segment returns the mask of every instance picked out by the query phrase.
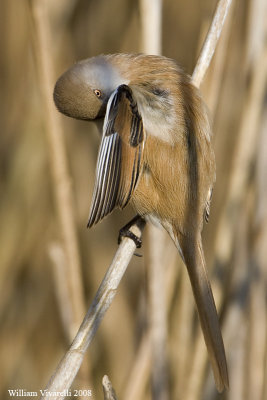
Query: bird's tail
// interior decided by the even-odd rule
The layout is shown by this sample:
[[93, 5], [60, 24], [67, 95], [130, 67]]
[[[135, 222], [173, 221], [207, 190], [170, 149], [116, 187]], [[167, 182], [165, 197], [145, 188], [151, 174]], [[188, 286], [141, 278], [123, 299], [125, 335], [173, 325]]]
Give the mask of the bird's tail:
[[180, 237], [177, 246], [183, 258], [187, 268], [191, 283], [202, 329], [213, 370], [216, 386], [219, 392], [222, 392], [224, 388], [229, 388], [227, 365], [223, 341], [222, 337], [216, 308], [212, 292], [205, 265], [205, 262], [201, 239], [191, 241], [187, 236]]

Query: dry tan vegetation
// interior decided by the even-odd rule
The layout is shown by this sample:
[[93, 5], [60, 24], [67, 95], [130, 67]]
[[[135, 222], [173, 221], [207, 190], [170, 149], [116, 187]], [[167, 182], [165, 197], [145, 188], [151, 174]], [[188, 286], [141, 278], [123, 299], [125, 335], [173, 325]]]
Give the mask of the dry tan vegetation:
[[[52, 0], [14, 1], [2, 0], [0, 4], [0, 79], [1, 83], [0, 188], [0, 341], [0, 398], [9, 398], [8, 389], [38, 391], [44, 387], [70, 343], [116, 251], [118, 230], [134, 215], [132, 210], [116, 211], [95, 228], [87, 231], [86, 224], [94, 181], [94, 173], [99, 137], [93, 124], [71, 120], [58, 114], [53, 106], [52, 85], [61, 72], [75, 61], [101, 53], [138, 52], [142, 45], [142, 21], [138, 2], [127, 0]], [[169, 239], [164, 238], [162, 291], [166, 291], [165, 299], [167, 320], [164, 333], [165, 397], [154, 396], [153, 400], [171, 399], [192, 400], [204, 399], [263, 400], [267, 398], [267, 310], [266, 306], [267, 262], [267, 118], [266, 95], [267, 59], [266, 33], [267, 9], [266, 0], [234, 1], [213, 59], [201, 88], [210, 109], [214, 128], [213, 139], [217, 162], [217, 180], [214, 191], [210, 221], [203, 230], [204, 247], [224, 336], [229, 367], [230, 390], [222, 395], [216, 393], [206, 350], [196, 317], [192, 294], [185, 269]], [[148, 269], [148, 238], [144, 237], [143, 258], [134, 257], [120, 285], [118, 292], [93, 341], [72, 388], [91, 388], [94, 399], [103, 399], [101, 383], [103, 375], [108, 374], [119, 399], [151, 399], [150, 380], [151, 363], [148, 329], [151, 301], [148, 297], [151, 273]], [[177, 60], [191, 75], [217, 3], [210, 0], [164, 0], [162, 12], [162, 53]]]

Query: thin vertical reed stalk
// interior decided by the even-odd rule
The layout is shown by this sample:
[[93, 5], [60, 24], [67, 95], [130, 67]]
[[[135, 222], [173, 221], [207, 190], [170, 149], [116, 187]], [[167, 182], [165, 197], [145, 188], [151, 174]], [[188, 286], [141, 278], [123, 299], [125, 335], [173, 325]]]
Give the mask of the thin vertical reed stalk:
[[[146, 251], [146, 258], [148, 270], [148, 286], [149, 326], [151, 342], [151, 354], [152, 358], [151, 362], [152, 400], [167, 400], [169, 397], [168, 391], [167, 360], [166, 352], [167, 334], [166, 290], [166, 275], [164, 265], [164, 242], [166, 238], [166, 234], [150, 224], [147, 228], [148, 247]], [[162, 0], [140, 0], [142, 36], [141, 34], [141, 51], [148, 54], [161, 54], [162, 26]]]
[[[56, 269], [54, 276], [57, 276], [55, 281], [58, 298], [60, 296], [59, 304], [64, 303], [64, 315], [62, 313], [63, 326], [66, 327], [68, 340], [71, 341], [81, 322], [82, 318], [85, 313], [85, 302], [78, 242], [75, 220], [74, 203], [72, 192], [71, 180], [68, 168], [65, 141], [60, 117], [53, 103], [53, 88], [55, 80], [52, 51], [52, 41], [48, 17], [48, 4], [43, 0], [35, 0], [30, 3], [31, 7], [33, 23], [33, 32], [35, 55], [37, 64], [38, 80], [43, 101], [43, 111], [45, 128], [48, 144], [49, 161], [51, 166], [52, 186], [64, 252], [63, 260], [61, 265], [53, 263], [53, 268]], [[87, 359], [84, 363], [80, 372], [80, 387], [88, 386], [90, 379], [90, 366]], [[61, 278], [57, 275], [60, 268]], [[63, 306], [58, 309], [63, 313]]]
[[34, 25], [34, 31], [33, 33], [35, 54], [39, 79], [40, 90], [43, 98], [45, 131], [47, 135], [49, 156], [52, 178], [52, 185], [59, 224], [61, 232], [64, 249], [66, 256], [66, 269], [65, 273], [68, 278], [68, 286], [70, 299], [72, 307], [72, 321], [69, 330], [69, 337], [72, 338], [74, 333], [77, 329], [85, 310], [80, 260], [75, 222], [74, 204], [71, 187], [71, 178], [68, 170], [65, 141], [60, 117], [53, 103], [53, 89], [55, 80], [53, 63], [51, 49], [53, 48], [51, 34], [48, 20], [46, 2], [43, 0], [35, 0], [31, 2], [31, 7]]
[[249, 331], [246, 349], [247, 349], [246, 372], [246, 399], [264, 400], [264, 396], [264, 385], [266, 378], [266, 370], [265, 361], [267, 354], [267, 317], [266, 294], [267, 281], [266, 258], [266, 253], [265, 248], [267, 241], [267, 213], [266, 209], [267, 199], [267, 188], [266, 184], [267, 178], [267, 137], [266, 133], [267, 119], [267, 107], [265, 106], [262, 119], [258, 144], [258, 157], [256, 161], [256, 175], [255, 180], [256, 188], [250, 216], [254, 219], [248, 240], [251, 244], [250, 249], [250, 277], [249, 304], [248, 308], [249, 314]]
[[[193, 328], [192, 323], [195, 311], [195, 306], [190, 283], [187, 271], [183, 264], [181, 267], [181, 273], [179, 289], [179, 294], [177, 304], [178, 308], [175, 314], [177, 315], [177, 333], [175, 339], [176, 352], [177, 354], [175, 365], [176, 367], [175, 372], [175, 376], [177, 383], [175, 390], [175, 394], [174, 398], [182, 398], [184, 397], [189, 377], [189, 373], [191, 372], [191, 360], [194, 346], [192, 342], [193, 340], [192, 330]], [[201, 333], [199, 330], [199, 336]]]
[[[139, 345], [137, 353], [132, 367], [129, 373], [129, 378], [126, 383], [126, 386], [123, 393], [123, 399], [128, 400], [134, 400], [138, 398], [144, 398], [146, 386], [148, 381], [151, 368], [151, 351], [152, 353], [150, 331], [148, 329], [143, 336]], [[177, 253], [176, 249], [170, 241], [166, 246], [166, 250], [163, 254], [167, 255], [161, 268], [166, 268], [166, 288], [169, 288], [166, 292], [166, 308], [169, 312], [174, 292], [178, 273], [177, 264]]]
[[148, 54], [153, 54], [157, 55], [161, 54], [162, 50], [162, 0], [139, 0], [140, 7], [141, 27], [141, 51]]

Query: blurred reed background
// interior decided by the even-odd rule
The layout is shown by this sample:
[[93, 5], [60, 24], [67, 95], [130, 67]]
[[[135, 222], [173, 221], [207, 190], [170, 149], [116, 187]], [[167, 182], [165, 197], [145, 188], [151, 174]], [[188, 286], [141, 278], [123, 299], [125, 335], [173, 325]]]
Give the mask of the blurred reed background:
[[[128, 0], [56, 0], [13, 1], [1, 0], [0, 5], [0, 80], [1, 84], [0, 109], [1, 132], [0, 139], [0, 335], [1, 341], [0, 364], [0, 398], [8, 399], [8, 388], [35, 391], [43, 388], [69, 344], [116, 250], [118, 230], [135, 214], [128, 208], [122, 213], [117, 211], [91, 230], [85, 229], [94, 181], [94, 174], [99, 138], [96, 128], [90, 123], [75, 121], [57, 114], [51, 118], [52, 92], [49, 87], [63, 71], [75, 61], [101, 53], [138, 52], [142, 47], [141, 10], [139, 2]], [[166, 273], [166, 290], [167, 324], [165, 398], [154, 395], [153, 400], [171, 399], [192, 400], [204, 399], [263, 400], [267, 398], [267, 317], [266, 313], [267, 245], [267, 103], [266, 92], [267, 58], [266, 31], [266, 0], [233, 0], [233, 4], [209, 70], [201, 86], [204, 97], [209, 106], [214, 128], [213, 139], [217, 162], [217, 180], [214, 190], [210, 221], [203, 231], [205, 252], [221, 322], [229, 366], [230, 390], [220, 395], [216, 393], [205, 348], [195, 312], [192, 294], [184, 267], [176, 255], [170, 240], [166, 241], [167, 250], [161, 260]], [[114, 301], [89, 349], [87, 358], [73, 386], [91, 388], [94, 400], [103, 398], [101, 384], [103, 375], [108, 374], [120, 400], [151, 399], [148, 327], [149, 313], [147, 260], [146, 256], [133, 258]], [[216, 6], [215, 0], [164, 0], [162, 10], [162, 54], [175, 59], [191, 74]], [[53, 148], [53, 136], [48, 133], [61, 131], [59, 147]], [[66, 193], [68, 201], [62, 205], [60, 190]], [[145, 237], [141, 254], [146, 254], [147, 241]], [[55, 161], [59, 155], [64, 168]], [[63, 232], [70, 227], [70, 235]], [[64, 211], [69, 212], [66, 222]]]

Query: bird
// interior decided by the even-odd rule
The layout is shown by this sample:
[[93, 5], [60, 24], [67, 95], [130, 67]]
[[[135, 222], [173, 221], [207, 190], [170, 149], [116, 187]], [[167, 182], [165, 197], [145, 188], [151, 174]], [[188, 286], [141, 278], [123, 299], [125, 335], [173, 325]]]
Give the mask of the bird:
[[176, 246], [188, 272], [197, 309], [212, 368], [217, 389], [220, 392], [229, 387], [226, 356], [216, 308], [206, 268], [201, 236], [204, 220], [208, 220], [212, 192], [216, 174], [215, 158], [211, 142], [211, 127], [207, 107], [198, 88], [193, 85], [192, 78], [173, 60], [164, 56], [140, 54], [118, 54], [99, 55], [77, 62], [61, 75], [55, 85], [53, 96], [56, 107], [62, 113], [73, 118], [95, 122], [101, 126], [102, 134], [97, 160], [95, 182], [88, 223], [88, 227], [92, 227], [117, 208], [123, 209], [129, 202], [133, 207], [139, 216], [166, 230]]

